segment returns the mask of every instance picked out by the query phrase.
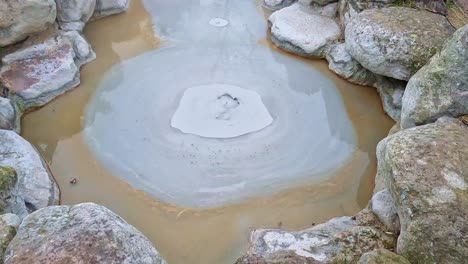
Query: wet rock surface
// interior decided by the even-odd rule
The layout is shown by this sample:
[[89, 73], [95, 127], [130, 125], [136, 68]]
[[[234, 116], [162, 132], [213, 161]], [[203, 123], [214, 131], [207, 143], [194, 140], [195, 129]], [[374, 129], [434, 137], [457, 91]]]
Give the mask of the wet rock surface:
[[92, 203], [86, 203], [70, 206], [52, 206], [36, 211], [25, 218], [19, 227], [16, 235], [7, 248], [4, 259], [4, 263], [82, 263], [121, 263], [162, 264], [166, 263], [148, 240], [141, 233], [118, 216], [106, 208]]
[[29, 35], [43, 31], [53, 24], [56, 18], [56, 5], [54, 0], [9, 0], [0, 2], [0, 46], [6, 46], [23, 40], [29, 36]]
[[76, 30], [81, 31], [84, 27], [85, 23], [90, 19], [94, 12], [96, 4], [96, 0], [56, 0], [57, 10], [57, 20], [59, 24], [61, 29], [65, 29], [73, 28]]
[[5, 207], [4, 211], [14, 213], [18, 215], [22, 218], [28, 213], [47, 206], [58, 204], [59, 200], [59, 190], [50, 172], [40, 156], [36, 151], [33, 146], [13, 131], [9, 130], [0, 130], [0, 161], [2, 181], [5, 183], [5, 189], [1, 191], [5, 199]]
[[403, 105], [401, 127], [407, 128], [435, 121], [440, 117], [446, 115], [455, 117], [468, 114], [468, 24], [455, 32], [452, 38], [448, 40], [441, 52], [433, 56], [428, 64], [419, 70], [409, 81], [403, 99]]
[[454, 30], [445, 17], [425, 11], [421, 11], [409, 8], [397, 7], [389, 7], [387, 8], [366, 10], [360, 13], [353, 18], [346, 28], [345, 34], [346, 40], [346, 46], [352, 57], [356, 60], [363, 66], [375, 73], [389, 77], [402, 80], [407, 80], [423, 66], [424, 66], [435, 53], [441, 50], [443, 43], [450, 37]]
[[124, 12], [128, 10], [129, 4], [131, 0], [96, 0], [96, 4], [93, 16], [95, 18], [99, 18]]
[[410, 262], [419, 263], [461, 263], [468, 258], [467, 239], [468, 225], [466, 221], [468, 214], [467, 196], [468, 192], [468, 169], [466, 161], [468, 157], [468, 147], [467, 127], [456, 122], [445, 121], [403, 130], [388, 137], [380, 142], [377, 149], [377, 154], [379, 161], [378, 173], [384, 180], [389, 188], [395, 202], [401, 225], [401, 231], [397, 245], [397, 252], [407, 258]]
[[273, 13], [269, 18], [269, 22], [271, 26], [271, 39], [275, 45], [290, 52], [304, 56], [317, 57], [324, 57], [323, 52], [326, 46], [336, 41], [342, 37], [340, 26], [337, 23], [332, 17], [320, 14], [320, 11], [302, 3], [297, 3]]
[[0, 97], [0, 129], [14, 130], [18, 132], [19, 132], [20, 128], [20, 119], [21, 115], [18, 110], [15, 106], [10, 99], [6, 98]]
[[79, 84], [79, 67], [84, 64], [94, 59], [95, 55], [88, 43], [80, 34], [75, 31], [68, 32], [60, 32], [45, 40], [23, 48], [2, 58], [3, 65], [0, 71], [0, 80], [14, 95], [14, 100], [19, 106], [22, 111], [32, 108], [41, 106], [49, 102], [58, 96], [75, 87]]
[[365, 68], [351, 56], [347, 49], [345, 43], [338, 43], [330, 46], [325, 52], [327, 61], [329, 62], [329, 69], [353, 83], [375, 87], [379, 93], [381, 98], [383, 107], [385, 111], [390, 117], [396, 121], [400, 121], [402, 103], [402, 99], [406, 83], [406, 82], [376, 74]]
[[261, 229], [254, 231], [251, 236], [251, 247], [249, 251], [251, 255], [268, 255], [274, 252], [281, 251], [291, 251], [298, 255], [318, 262], [329, 263], [352, 263], [357, 261], [363, 253], [370, 251], [377, 248], [392, 248], [395, 242], [395, 238], [384, 233], [375, 227], [369, 226], [362, 226], [360, 221], [350, 217], [338, 217], [332, 219], [325, 223], [297, 232], [288, 232], [280, 230], [270, 229], [265, 230]]

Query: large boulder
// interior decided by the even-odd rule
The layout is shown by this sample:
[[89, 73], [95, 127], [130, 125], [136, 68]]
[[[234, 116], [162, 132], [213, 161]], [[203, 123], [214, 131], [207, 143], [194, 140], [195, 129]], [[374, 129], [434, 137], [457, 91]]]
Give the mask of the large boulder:
[[3, 65], [0, 71], [0, 80], [14, 95], [15, 102], [19, 105], [20, 109], [24, 111], [30, 108], [42, 106], [58, 96], [70, 90], [78, 85], [80, 81], [79, 69], [81, 65], [95, 59], [95, 54], [87, 42], [80, 34], [75, 31], [60, 32], [45, 40], [38, 43], [21, 49], [2, 58]]
[[40, 32], [46, 29], [53, 24], [56, 18], [56, 5], [54, 0], [9, 0], [7, 1], [0, 1], [0, 46], [4, 46], [12, 44], [22, 40], [32, 34]]
[[362, 226], [359, 221], [354, 218], [348, 217], [337, 217], [327, 222], [302, 231], [294, 232], [290, 232], [274, 229], [260, 229], [253, 232], [251, 236], [251, 246], [248, 254], [255, 256], [263, 256], [268, 259], [275, 252], [291, 251], [295, 254], [313, 260], [328, 263], [352, 263], [357, 261], [363, 253], [370, 251], [377, 248], [392, 248], [394, 245], [394, 237], [388, 235], [376, 228], [371, 226]]
[[390, 117], [396, 121], [400, 120], [403, 93], [405, 88], [406, 82], [376, 74], [363, 67], [360, 63], [353, 59], [347, 50], [345, 43], [337, 43], [339, 44], [334, 44], [325, 50], [325, 56], [329, 64], [329, 69], [351, 82], [362, 85], [371, 86], [376, 88], [381, 98], [383, 107], [385, 111]]
[[412, 263], [465, 263], [468, 258], [468, 221], [468, 162], [468, 129], [465, 125], [450, 121], [445, 121], [402, 130], [386, 138], [379, 143], [377, 148], [378, 166], [378, 173], [383, 178], [391, 193], [400, 219], [401, 229], [397, 245], [397, 253], [404, 256]]
[[10, 242], [14, 237], [16, 235], [16, 231], [21, 222], [20, 218], [17, 216], [9, 213], [7, 214], [0, 215], [0, 260], [3, 260], [5, 250]]
[[4, 263], [8, 264], [17, 263], [46, 263], [50, 264], [73, 263], [118, 263], [161, 264], [166, 263], [145, 236], [117, 215], [104, 207], [93, 203], [84, 203], [71, 206], [53, 206], [41, 209], [27, 216], [19, 226], [16, 236], [10, 243], [5, 253]]
[[408, 260], [403, 257], [396, 254], [386, 249], [377, 249], [370, 252], [368, 252], [362, 255], [362, 256], [359, 260], [358, 264], [411, 264]]
[[324, 57], [323, 51], [328, 45], [336, 41], [342, 37], [340, 26], [337, 23], [330, 15], [335, 15], [327, 11], [326, 7], [317, 9], [300, 3], [296, 3], [292, 5], [275, 12], [269, 18], [269, 23], [271, 26], [271, 39], [274, 44], [283, 49], [302, 56], [315, 57]]
[[0, 97], [0, 129], [4, 129], [13, 130], [17, 132], [21, 131], [20, 130], [20, 120], [21, 114], [17, 108], [15, 104], [13, 104], [11, 100], [7, 98]]
[[429, 63], [419, 70], [409, 81], [403, 97], [403, 101], [401, 125], [403, 128], [407, 128], [435, 121], [440, 117], [446, 115], [457, 117], [468, 113], [468, 25], [465, 26], [456, 31], [452, 38], [446, 43], [442, 51], [432, 57]]
[[124, 12], [128, 10], [130, 2], [130, 0], [96, 0], [96, 4], [95, 9], [93, 16], [95, 18], [99, 18]]
[[67, 30], [71, 28], [80, 31], [84, 28], [85, 23], [90, 19], [94, 12], [96, 4], [96, 0], [56, 0], [57, 8], [57, 19], [61, 29]]
[[25, 216], [29, 213], [43, 207], [59, 204], [59, 190], [47, 166], [33, 146], [13, 131], [9, 130], [0, 130], [0, 176], [3, 187], [0, 193], [3, 198], [2, 202], [5, 206], [4, 211], [14, 213], [21, 217]]
[[353, 17], [347, 26], [345, 32], [346, 46], [352, 57], [358, 61], [361, 65], [375, 73], [401, 80], [407, 80], [423, 66], [424, 66], [433, 55], [440, 50], [443, 44], [453, 33], [454, 29], [444, 16], [424, 11], [400, 7], [389, 7], [387, 8], [366, 10]]

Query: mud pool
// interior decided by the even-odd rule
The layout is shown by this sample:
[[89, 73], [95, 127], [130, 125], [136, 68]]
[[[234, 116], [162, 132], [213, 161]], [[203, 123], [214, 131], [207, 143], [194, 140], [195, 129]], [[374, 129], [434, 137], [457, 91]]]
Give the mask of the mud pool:
[[[277, 50], [267, 40], [267, 12], [255, 1], [203, 0], [199, 1], [133, 0], [128, 13], [91, 22], [84, 31], [97, 55], [97, 60], [82, 68], [82, 83], [78, 88], [23, 118], [23, 136], [35, 145], [47, 160], [61, 188], [63, 204], [91, 201], [103, 204], [122, 216], [150, 239], [169, 263], [231, 263], [246, 250], [250, 229], [262, 227], [280, 227], [288, 229], [300, 229], [339, 215], [350, 215], [364, 207], [371, 194], [376, 167], [375, 146], [386, 134], [393, 122], [384, 115], [376, 89], [350, 84], [331, 73], [323, 61], [302, 59]], [[216, 117], [211, 126], [221, 125], [214, 135], [189, 121], [206, 115], [202, 106], [199, 115], [189, 112], [175, 119], [176, 110], [181, 110], [183, 94], [191, 88], [214, 85], [239, 87], [256, 94], [261, 99], [260, 116], [250, 122], [217, 123], [246, 116], [233, 111], [214, 111]], [[239, 110], [233, 98], [240, 100], [245, 96], [234, 96], [217, 87], [213, 97], [222, 99], [222, 106]], [[69, 183], [71, 178], [77, 178], [76, 186]], [[199, 99], [203, 107], [206, 96]]]

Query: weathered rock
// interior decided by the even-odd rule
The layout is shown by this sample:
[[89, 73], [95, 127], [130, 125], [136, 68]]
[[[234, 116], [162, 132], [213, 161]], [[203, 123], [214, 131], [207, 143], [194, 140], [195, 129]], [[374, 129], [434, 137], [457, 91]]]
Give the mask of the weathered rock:
[[338, 0], [300, 0], [300, 1], [313, 5], [325, 6], [333, 3], [338, 2]]
[[468, 127], [454, 122], [440, 122], [403, 130], [388, 137], [380, 142], [377, 147], [378, 167], [378, 172], [385, 180], [395, 202], [400, 220], [401, 230], [397, 245], [397, 253], [406, 257], [411, 263], [464, 263], [468, 257], [468, 239], [466, 235], [468, 231], [468, 176]]
[[425, 11], [421, 11], [409, 8], [397, 7], [389, 7], [387, 8], [366, 10], [355, 16], [347, 26], [345, 31], [346, 39], [346, 46], [352, 57], [358, 61], [361, 65], [375, 73], [401, 80], [407, 80], [426, 63], [434, 54], [440, 50], [445, 40], [448, 39], [454, 30], [445, 17]]
[[358, 264], [411, 264], [408, 260], [403, 257], [396, 254], [386, 249], [377, 249], [370, 252], [368, 252], [362, 255], [362, 256], [359, 260]]
[[14, 104], [12, 103], [10, 99], [6, 98], [0, 97], [0, 129], [4, 129], [13, 130], [19, 133], [20, 131], [20, 122], [21, 114]]
[[445, 3], [444, 0], [415, 0], [415, 6], [421, 9], [424, 9], [431, 12], [440, 14], [445, 15], [447, 15], [447, 8]]
[[298, 0], [264, 0], [264, 6], [272, 10], [278, 10], [291, 5], [297, 1]]
[[3, 260], [5, 250], [10, 242], [14, 237], [16, 235], [16, 231], [21, 222], [20, 218], [17, 216], [13, 214], [2, 214], [4, 215], [0, 215], [0, 259]]
[[92, 203], [84, 203], [72, 206], [53, 206], [41, 209], [27, 216], [18, 229], [16, 236], [10, 243], [5, 253], [4, 263], [8, 264], [17, 263], [113, 263], [136, 263], [161, 264], [166, 263], [149, 241], [136, 229], [105, 207]]
[[79, 84], [79, 67], [95, 58], [95, 54], [87, 42], [80, 34], [75, 31], [60, 32], [40, 43], [29, 46], [7, 55], [2, 59], [3, 65], [0, 71], [0, 80], [9, 90], [15, 94], [14, 98], [23, 112], [30, 108], [42, 106], [58, 96], [75, 87]]
[[402, 128], [407, 128], [431, 122], [433, 122], [443, 115], [447, 115], [455, 117], [468, 114], [468, 25], [466, 25], [455, 32], [452, 38], [445, 44], [443, 50], [432, 58], [429, 63], [419, 70], [409, 81], [403, 97], [402, 117], [401, 124]]
[[399, 220], [395, 206], [394, 201], [388, 189], [384, 189], [374, 194], [370, 202], [370, 207], [372, 211], [386, 227], [393, 231], [398, 232], [400, 228]]
[[46, 29], [53, 24], [56, 18], [56, 5], [54, 0], [9, 0], [7, 1], [0, 1], [0, 46], [4, 46], [12, 44], [22, 40], [32, 34], [40, 32]]
[[401, 99], [403, 95], [406, 83], [406, 82], [383, 76], [374, 73], [365, 68], [358, 62], [352, 58], [352, 57], [346, 49], [345, 43], [339, 43], [330, 46], [325, 52], [326, 59], [329, 63], [329, 68], [336, 73], [351, 82], [362, 85], [372, 86], [377, 88], [382, 100], [383, 107], [386, 113], [396, 121], [400, 120], [402, 101]]
[[341, 38], [341, 30], [339, 25], [332, 18], [320, 14], [318, 10], [311, 7], [297, 3], [273, 13], [269, 18], [269, 22], [271, 26], [271, 38], [274, 44], [283, 49], [303, 56], [318, 57], [324, 57], [323, 52], [326, 46]]
[[120, 13], [125, 12], [127, 11], [130, 3], [130, 0], [96, 0], [96, 4], [95, 9], [93, 16], [95, 18], [99, 18], [111, 15]]
[[[28, 213], [47, 206], [58, 204], [59, 200], [59, 190], [47, 166], [32, 145], [11, 130], [0, 130], [0, 162], [2, 178], [6, 184], [5, 189], [9, 198], [5, 200], [6, 205], [5, 212], [11, 212], [16, 214], [22, 218]], [[12, 187], [13, 182], [17, 183]]]
[[373, 227], [367, 226], [358, 226], [358, 222], [349, 217], [337, 217], [327, 222], [299, 232], [288, 232], [280, 230], [257, 230], [252, 233], [250, 253], [256, 255], [261, 255], [270, 254], [277, 251], [292, 251], [297, 255], [316, 260], [316, 261], [346, 263], [356, 262], [363, 253], [378, 248], [392, 248], [394, 243], [394, 238], [389, 236]]
[[91, 17], [93, 15], [96, 4], [96, 0], [56, 0], [57, 8], [57, 19], [59, 23], [61, 29], [66, 30], [72, 29], [73, 30], [81, 31], [86, 23]]
[[375, 8], [381, 8], [390, 6], [397, 0], [340, 0], [338, 6], [338, 11], [340, 23], [343, 28], [344, 29], [351, 19], [362, 11]]
[[316, 261], [312, 258], [303, 257], [296, 254], [292, 251], [276, 251], [278, 252], [273, 252], [269, 254], [259, 255], [254, 254], [250, 255], [248, 254], [238, 259], [234, 264], [319, 264], [323, 262]]

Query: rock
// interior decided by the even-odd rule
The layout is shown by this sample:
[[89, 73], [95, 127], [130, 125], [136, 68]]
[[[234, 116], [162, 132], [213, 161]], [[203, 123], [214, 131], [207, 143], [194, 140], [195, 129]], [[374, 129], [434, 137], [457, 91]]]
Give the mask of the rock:
[[466, 235], [468, 231], [468, 182], [468, 136], [468, 127], [455, 122], [440, 122], [403, 130], [386, 138], [379, 143], [377, 148], [378, 166], [378, 172], [385, 181], [395, 202], [401, 225], [401, 231], [397, 245], [397, 253], [405, 257], [412, 263], [464, 263], [468, 257], [468, 239]]
[[264, 0], [264, 6], [272, 10], [276, 10], [275, 11], [283, 8], [289, 6], [297, 1], [298, 0]]
[[238, 259], [234, 264], [318, 264], [322, 263], [311, 258], [307, 258], [296, 254], [292, 251], [279, 251], [268, 254], [262, 255], [254, 255], [256, 254], [250, 255], [248, 254]]
[[20, 131], [20, 122], [21, 114], [17, 108], [11, 101], [10, 99], [6, 98], [0, 97], [0, 129], [4, 129], [13, 130], [19, 133]]
[[353, 58], [366, 68], [377, 74], [386, 76], [402, 80], [407, 80], [426, 63], [434, 54], [440, 50], [445, 40], [448, 39], [454, 30], [445, 17], [425, 11], [421, 11], [409, 8], [397, 7], [389, 7], [387, 8], [366, 10], [356, 15], [346, 27], [345, 33], [346, 43], [346, 47]]
[[[18, 135], [14, 131], [6, 130], [0, 130], [0, 166], [5, 167], [1, 171], [3, 181], [9, 183], [6, 188], [6, 192], [11, 194], [9, 199], [6, 200], [6, 207], [5, 211], [14, 213], [22, 218], [28, 213], [47, 206], [58, 204], [59, 200], [59, 190], [47, 166], [32, 145]], [[16, 181], [14, 187], [11, 185]]]
[[36, 33], [43, 31], [53, 24], [56, 18], [56, 5], [54, 0], [9, 0], [7, 1], [0, 1], [0, 46], [5, 46], [13, 44], [26, 38], [30, 35]]
[[330, 46], [325, 52], [325, 56], [329, 64], [329, 68], [336, 73], [349, 81], [357, 84], [376, 87], [381, 97], [384, 110], [391, 117], [396, 121], [400, 120], [403, 93], [405, 88], [406, 82], [383, 76], [374, 73], [363, 67], [360, 63], [353, 59], [347, 50], [345, 43], [338, 43]]
[[17, 216], [13, 214], [2, 214], [4, 215], [0, 215], [0, 259], [4, 260], [3, 259], [5, 250], [10, 242], [14, 237], [16, 235], [16, 231], [21, 222], [20, 218]]
[[323, 52], [326, 46], [341, 38], [341, 30], [339, 25], [332, 18], [322, 15], [315, 9], [311, 7], [297, 3], [273, 13], [269, 18], [269, 22], [271, 26], [271, 39], [275, 45], [290, 52], [309, 57], [324, 57]]
[[339, 20], [342, 27], [344, 29], [351, 19], [361, 12], [365, 10], [376, 8], [381, 8], [390, 6], [390, 5], [397, 0], [380, 0], [374, 1], [376, 0], [340, 0], [338, 4], [338, 10]]
[[0, 80], [9, 90], [15, 94], [14, 99], [18, 104], [21, 110], [24, 111], [30, 108], [42, 106], [58, 96], [75, 87], [79, 84], [79, 67], [95, 58], [95, 54], [87, 42], [80, 34], [75, 31], [68, 32], [59, 32], [46, 40], [19, 50], [13, 53], [7, 55], [2, 59], [3, 65], [0, 71]]
[[415, 2], [416, 7], [421, 8], [419, 9], [424, 9], [431, 12], [436, 13], [443, 15], [447, 15], [447, 7], [444, 1], [445, 0], [415, 0], [416, 4]]
[[117, 215], [104, 207], [93, 203], [85, 203], [71, 206], [52, 206], [41, 209], [27, 216], [19, 227], [16, 235], [5, 252], [4, 263], [8, 264], [17, 263], [113, 263], [165, 264], [166, 263], [149, 241], [140, 232]]
[[303, 0], [301, 1], [309, 2], [309, 4], [314, 5], [324, 6], [334, 3], [338, 2], [338, 0]]
[[362, 255], [362, 256], [359, 260], [358, 264], [411, 264], [408, 260], [403, 257], [396, 254], [386, 249], [377, 249], [370, 252], [368, 252]]
[[72, 29], [73, 30], [82, 31], [85, 24], [91, 17], [93, 15], [96, 4], [96, 0], [56, 0], [57, 8], [57, 19], [61, 29], [66, 30]]
[[130, 0], [96, 0], [96, 4], [95, 9], [93, 16], [95, 18], [99, 18], [111, 15], [120, 13], [125, 12], [129, 9]]
[[407, 128], [431, 122], [433, 122], [443, 115], [447, 115], [455, 117], [468, 114], [468, 29], [468, 25], [466, 25], [455, 32], [452, 38], [445, 44], [443, 50], [432, 58], [429, 63], [419, 70], [409, 81], [403, 97], [402, 116], [401, 124], [402, 128]]
[[330, 263], [347, 263], [356, 262], [363, 253], [378, 248], [392, 248], [394, 243], [394, 238], [389, 236], [373, 227], [367, 226], [358, 226], [358, 222], [349, 217], [336, 217], [327, 222], [299, 232], [288, 232], [280, 230], [268, 229], [257, 230], [252, 233], [250, 253], [256, 255], [267, 255], [279, 251], [292, 251], [297, 255], [323, 262]]
[[400, 228], [398, 215], [395, 206], [394, 201], [388, 189], [384, 189], [374, 194], [370, 202], [370, 206], [373, 213], [378, 217], [381, 222], [391, 230], [395, 232], [398, 232]]

